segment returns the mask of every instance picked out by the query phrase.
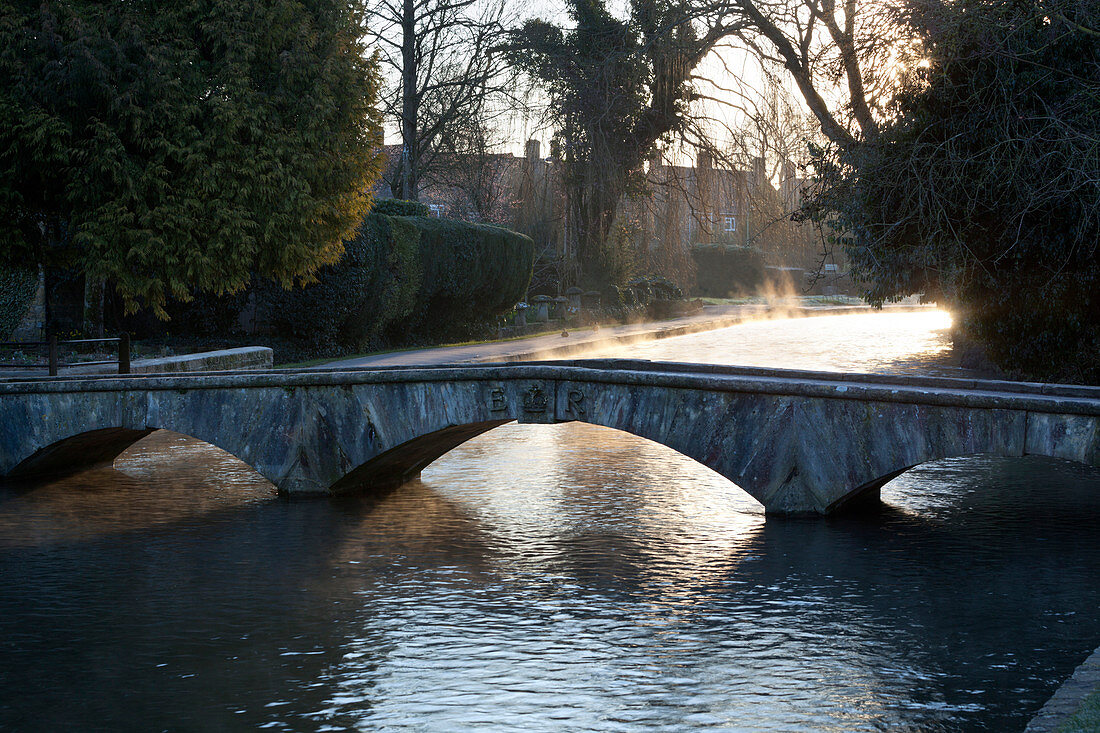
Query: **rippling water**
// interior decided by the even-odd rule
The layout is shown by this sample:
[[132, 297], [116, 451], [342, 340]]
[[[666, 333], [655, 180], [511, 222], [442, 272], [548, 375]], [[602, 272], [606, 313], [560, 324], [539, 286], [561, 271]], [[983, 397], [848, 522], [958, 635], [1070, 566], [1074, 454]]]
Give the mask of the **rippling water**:
[[[109, 468], [0, 498], [0, 729], [272, 730], [837, 730], [1019, 730], [1059, 683], [1100, 641], [1100, 546], [1094, 532], [1100, 513], [1100, 471], [1054, 460], [973, 458], [936, 462], [905, 473], [884, 489], [885, 510], [873, 517], [765, 521], [758, 504], [721, 476], [661, 446], [601, 427], [506, 425], [460, 446], [414, 481], [380, 498], [286, 503], [271, 497], [272, 487], [230, 456], [181, 436], [157, 432]], [[860, 349], [869, 356], [864, 369], [945, 369], [941, 317], [918, 314], [755, 324], [643, 346], [632, 356], [858, 370]], [[784, 344], [769, 363], [765, 358], [764, 338]]]

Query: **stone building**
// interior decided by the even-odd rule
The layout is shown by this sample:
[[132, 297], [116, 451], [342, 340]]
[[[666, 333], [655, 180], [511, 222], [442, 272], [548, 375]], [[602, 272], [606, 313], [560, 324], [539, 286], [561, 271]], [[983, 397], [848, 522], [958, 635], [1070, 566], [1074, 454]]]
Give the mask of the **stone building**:
[[[836, 272], [847, 269], [841, 263], [823, 261], [821, 239], [812, 225], [793, 222], [789, 215], [799, 207], [803, 182], [790, 162], [782, 164], [777, 187], [768, 176], [764, 159], [756, 158], [749, 170], [718, 166], [709, 152], [700, 150], [693, 166], [678, 164], [659, 148], [647, 163], [645, 194], [622, 200], [611, 235], [628, 244], [635, 261], [629, 264], [640, 273], [662, 274], [689, 286], [692, 278], [691, 247], [702, 244], [733, 244], [761, 249], [770, 268], [809, 274], [821, 270], [823, 262]], [[553, 157], [542, 157], [538, 140], [527, 142], [523, 158], [507, 153], [489, 153], [438, 160], [434, 170], [421, 181], [420, 198], [433, 215], [505, 226], [528, 235], [535, 241], [538, 254], [535, 281], [563, 281], [571, 259], [561, 162]], [[377, 199], [392, 197], [390, 184], [397, 169], [400, 146], [386, 146], [386, 170], [374, 190]]]

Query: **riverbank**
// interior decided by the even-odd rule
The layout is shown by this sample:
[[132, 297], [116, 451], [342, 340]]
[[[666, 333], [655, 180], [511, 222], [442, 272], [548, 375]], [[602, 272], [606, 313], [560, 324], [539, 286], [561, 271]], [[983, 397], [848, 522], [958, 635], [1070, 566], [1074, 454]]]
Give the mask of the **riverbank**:
[[1079, 666], [1067, 681], [1063, 683], [1027, 726], [1024, 733], [1082, 733], [1100, 730], [1100, 647]]
[[[329, 361], [312, 365], [318, 368], [382, 366], [399, 366], [541, 360], [575, 358], [597, 350], [713, 330], [757, 320], [809, 317], [871, 312], [876, 310], [866, 305], [810, 305], [781, 301], [770, 303], [704, 306], [701, 313], [662, 321], [579, 329], [542, 334], [527, 338], [387, 352]], [[935, 309], [934, 305], [899, 304], [883, 306], [883, 310], [890, 312], [912, 312]]]

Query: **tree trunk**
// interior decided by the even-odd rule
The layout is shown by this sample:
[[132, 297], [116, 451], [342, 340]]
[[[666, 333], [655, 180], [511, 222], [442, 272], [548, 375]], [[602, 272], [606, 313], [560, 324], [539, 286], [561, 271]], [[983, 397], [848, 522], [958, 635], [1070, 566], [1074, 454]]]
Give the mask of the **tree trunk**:
[[402, 98], [401, 125], [402, 147], [400, 168], [402, 197], [408, 200], [418, 201], [418, 161], [419, 153], [416, 139], [418, 108], [416, 85], [417, 75], [417, 62], [415, 50], [416, 34], [415, 0], [403, 0], [402, 23]]
[[85, 334], [92, 337], [100, 338], [104, 337], [104, 298], [105, 284], [104, 280], [85, 277], [83, 328]]
[[608, 244], [608, 239], [622, 193], [622, 187], [615, 184], [626, 177], [620, 170], [601, 170], [596, 167], [601, 164], [589, 162], [584, 177], [586, 185], [578, 186], [575, 193], [574, 222], [576, 229], [576, 256], [582, 288], [602, 290], [613, 280], [612, 264], [609, 260], [611, 249]]

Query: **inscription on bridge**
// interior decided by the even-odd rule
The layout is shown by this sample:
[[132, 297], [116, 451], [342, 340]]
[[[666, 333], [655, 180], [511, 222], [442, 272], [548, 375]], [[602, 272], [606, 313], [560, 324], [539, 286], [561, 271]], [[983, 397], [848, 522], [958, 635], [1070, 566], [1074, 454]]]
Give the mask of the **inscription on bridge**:
[[520, 423], [555, 423], [554, 408], [555, 386], [553, 382], [545, 381], [534, 382], [520, 381], [511, 383], [491, 383], [485, 393], [488, 412], [494, 416], [512, 416]]
[[489, 393], [489, 409], [493, 412], [502, 412], [508, 410], [508, 405], [504, 388], [500, 386], [495, 386], [490, 388]]
[[577, 389], [570, 389], [567, 395], [566, 417], [579, 419], [584, 417], [586, 414], [585, 402], [586, 396], [583, 392]]

